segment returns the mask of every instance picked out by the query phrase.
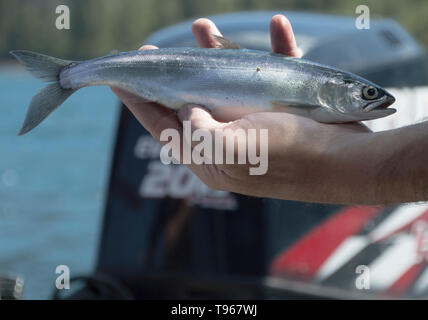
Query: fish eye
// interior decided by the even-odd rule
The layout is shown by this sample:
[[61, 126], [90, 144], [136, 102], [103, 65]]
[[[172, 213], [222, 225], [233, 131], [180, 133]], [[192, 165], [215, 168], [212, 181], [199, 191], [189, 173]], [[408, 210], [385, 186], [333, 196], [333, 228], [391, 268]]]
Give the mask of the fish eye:
[[376, 88], [372, 86], [367, 86], [362, 89], [363, 98], [369, 100], [370, 100], [374, 99], [378, 97], [378, 92], [377, 88]]

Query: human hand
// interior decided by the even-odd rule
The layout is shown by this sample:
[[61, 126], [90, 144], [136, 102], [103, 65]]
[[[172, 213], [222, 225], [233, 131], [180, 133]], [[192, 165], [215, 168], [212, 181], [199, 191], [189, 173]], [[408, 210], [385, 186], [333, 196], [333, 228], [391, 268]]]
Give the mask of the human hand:
[[[176, 113], [156, 103], [147, 102], [132, 94], [116, 88], [112, 88], [137, 119], [152, 135], [159, 142], [165, 144], [160, 138], [162, 130], [172, 128], [183, 134], [182, 121], [191, 120], [192, 130], [200, 130], [212, 133], [217, 130], [224, 132], [228, 129], [264, 129], [269, 129], [268, 169], [265, 175], [249, 175], [249, 164], [213, 164], [186, 164], [201, 180], [211, 188], [225, 190], [255, 196], [328, 203], [353, 203], [361, 201], [361, 195], [355, 195], [355, 184], [366, 187], [370, 180], [370, 175], [361, 174], [361, 170], [368, 174], [369, 167], [360, 165], [366, 163], [363, 154], [354, 151], [365, 147], [365, 142], [372, 137], [367, 128], [360, 124], [327, 125], [302, 117], [285, 113], [256, 113], [245, 115], [236, 119], [222, 119], [220, 115], [212, 114], [199, 106], [187, 106]], [[272, 48], [273, 52], [300, 58], [301, 52], [296, 44], [291, 25], [284, 16], [277, 15], [272, 18], [270, 25]], [[192, 25], [192, 31], [200, 46], [206, 48], [214, 48], [218, 46], [217, 40], [212, 35], [221, 35], [215, 25], [208, 19], [199, 19]], [[157, 48], [153, 46], [142, 46], [141, 50]]]

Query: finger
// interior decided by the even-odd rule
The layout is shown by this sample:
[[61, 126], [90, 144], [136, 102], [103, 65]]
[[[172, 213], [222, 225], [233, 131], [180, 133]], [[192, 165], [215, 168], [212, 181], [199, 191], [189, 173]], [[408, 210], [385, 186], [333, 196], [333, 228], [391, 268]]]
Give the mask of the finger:
[[159, 49], [158, 47], [151, 45], [144, 45], [137, 50], [148, 50]]
[[[188, 105], [180, 109], [178, 113], [178, 117], [182, 122], [183, 127], [185, 131], [188, 124], [185, 122], [190, 122], [190, 128], [192, 135], [196, 130], [200, 131], [197, 133], [210, 138], [214, 143], [215, 131], [217, 129], [221, 129], [227, 124], [216, 121], [212, 116], [207, 110], [200, 106], [194, 105]], [[201, 141], [186, 141], [193, 147]], [[185, 138], [190, 138], [185, 135]]]
[[192, 130], [198, 130], [196, 129], [211, 131], [225, 126], [225, 124], [214, 119], [209, 111], [202, 107], [197, 105], [188, 105], [181, 108], [178, 113], [178, 116], [181, 121], [190, 121], [192, 126]]
[[270, 30], [272, 50], [273, 52], [299, 58], [302, 56], [302, 52], [297, 46], [292, 27], [289, 21], [285, 16], [281, 15], [276, 15], [271, 19], [270, 26]]
[[148, 102], [140, 97], [119, 88], [112, 88], [113, 92], [118, 95], [118, 96], [145, 129], [160, 143], [160, 136], [162, 131], [166, 129], [171, 128], [181, 131], [181, 125], [175, 113], [171, 110], [155, 102]]
[[214, 23], [210, 20], [206, 18], [200, 18], [195, 21], [192, 26], [192, 31], [200, 47], [205, 48], [219, 48], [220, 44], [212, 35], [222, 36], [222, 35]]
[[118, 87], [110, 86], [111, 89], [119, 98], [125, 105], [131, 105], [134, 103], [138, 103], [144, 100], [140, 97], [134, 94], [123, 89]]
[[[219, 122], [213, 118], [209, 111], [200, 106], [194, 105], [190, 105], [181, 109], [178, 114], [179, 118], [183, 121], [183, 135], [185, 142], [193, 148], [193, 152], [198, 151], [202, 146], [201, 142], [209, 140], [211, 141], [210, 151], [203, 149], [200, 154], [205, 159], [206, 163], [216, 163], [221, 160], [221, 163], [226, 163], [226, 159], [234, 159], [238, 160], [239, 153], [246, 149], [246, 145], [242, 148], [242, 141], [248, 141], [245, 132], [243, 132], [238, 123], [227, 123]], [[190, 128], [191, 134], [186, 134], [186, 127], [189, 125], [184, 121], [190, 121]], [[225, 146], [224, 141], [225, 137], [227, 145], [232, 140], [234, 147], [232, 148]], [[238, 146], [241, 140], [241, 147]], [[243, 156], [246, 157], [246, 151]], [[241, 129], [241, 132], [236, 130]]]

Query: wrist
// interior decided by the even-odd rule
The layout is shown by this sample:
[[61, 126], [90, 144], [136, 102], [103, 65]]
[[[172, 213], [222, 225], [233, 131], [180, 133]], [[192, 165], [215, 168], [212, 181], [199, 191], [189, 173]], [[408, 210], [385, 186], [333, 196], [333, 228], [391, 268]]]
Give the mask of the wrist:
[[325, 188], [330, 194], [326, 195], [327, 198], [334, 198], [331, 202], [345, 204], [370, 205], [382, 204], [384, 200], [379, 194], [379, 188], [378, 173], [380, 169], [385, 161], [385, 156], [379, 146], [381, 138], [374, 133], [370, 132], [353, 132], [342, 135], [333, 141], [332, 145], [329, 149], [324, 160], [326, 169], [324, 173]]

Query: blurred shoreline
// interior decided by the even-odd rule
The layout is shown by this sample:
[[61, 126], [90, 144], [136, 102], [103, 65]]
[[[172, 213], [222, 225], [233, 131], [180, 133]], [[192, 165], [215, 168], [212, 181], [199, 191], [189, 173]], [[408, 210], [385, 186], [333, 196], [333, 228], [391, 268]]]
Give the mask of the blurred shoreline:
[[[284, 1], [275, 0], [253, 1], [212, 1], [186, 0], [174, 1], [168, 0], [146, 1], [124, 0], [120, 1], [104, 0], [81, 1], [69, 0], [28, 0], [16, 1], [0, 0], [0, 61], [10, 60], [9, 50], [24, 48], [72, 60], [86, 59], [107, 54], [113, 48], [123, 52], [136, 47], [153, 31], [185, 20], [231, 12], [271, 11], [284, 14], [288, 12], [306, 12], [353, 17], [357, 17], [356, 8], [362, 2], [355, 0], [343, 1], [339, 0], [315, 1], [290, 0]], [[370, 19], [392, 19], [402, 25], [426, 50], [428, 46], [427, 21], [428, 1], [377, 0], [365, 2], [370, 9]], [[70, 10], [70, 30], [60, 30], [55, 27], [56, 9], [59, 4], [67, 5]]]

